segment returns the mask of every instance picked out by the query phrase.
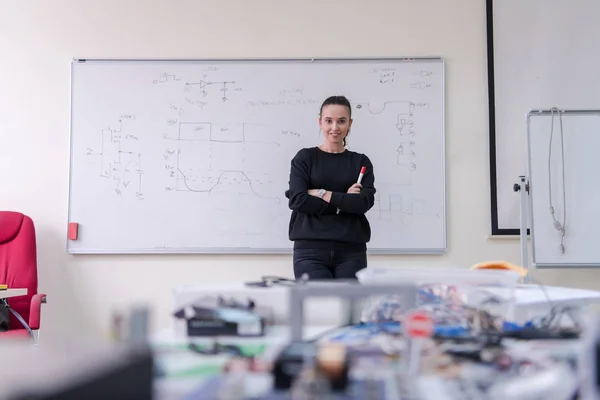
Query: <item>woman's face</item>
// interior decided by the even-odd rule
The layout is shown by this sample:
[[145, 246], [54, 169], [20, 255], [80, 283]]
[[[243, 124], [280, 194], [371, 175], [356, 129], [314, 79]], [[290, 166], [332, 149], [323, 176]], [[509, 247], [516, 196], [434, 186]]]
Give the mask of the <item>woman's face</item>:
[[325, 140], [332, 144], [343, 145], [343, 141], [346, 137], [350, 129], [352, 122], [350, 118], [350, 113], [347, 107], [340, 105], [335, 105], [327, 105], [323, 107], [319, 121], [320, 128], [323, 133]]

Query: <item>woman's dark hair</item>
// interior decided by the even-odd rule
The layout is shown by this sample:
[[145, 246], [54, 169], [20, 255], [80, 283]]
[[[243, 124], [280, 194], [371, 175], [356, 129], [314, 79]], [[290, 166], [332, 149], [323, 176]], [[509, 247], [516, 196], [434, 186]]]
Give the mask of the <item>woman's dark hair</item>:
[[[331, 96], [326, 99], [325, 99], [320, 108], [319, 116], [320, 114], [321, 116], [323, 108], [328, 105], [338, 105], [345, 106], [348, 110], [351, 119], [352, 113], [352, 108], [350, 103], [348, 99], [344, 96], [339, 95], [337, 96]], [[346, 145], [346, 136], [343, 140], [343, 143], [345, 147]]]

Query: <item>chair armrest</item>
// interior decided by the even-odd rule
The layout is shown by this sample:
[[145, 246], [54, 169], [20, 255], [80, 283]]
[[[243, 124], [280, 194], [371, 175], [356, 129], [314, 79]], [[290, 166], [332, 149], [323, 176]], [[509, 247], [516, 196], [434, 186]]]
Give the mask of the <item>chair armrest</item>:
[[30, 308], [29, 326], [32, 330], [36, 330], [40, 328], [41, 312], [41, 304], [46, 302], [46, 294], [38, 293], [32, 297]]

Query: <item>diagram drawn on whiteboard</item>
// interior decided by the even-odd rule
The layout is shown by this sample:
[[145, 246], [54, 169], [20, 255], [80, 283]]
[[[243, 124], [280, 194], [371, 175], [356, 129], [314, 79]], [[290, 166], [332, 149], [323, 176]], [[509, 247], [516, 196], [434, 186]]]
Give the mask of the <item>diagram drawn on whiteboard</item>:
[[86, 148], [86, 155], [94, 158], [94, 162], [98, 164], [99, 177], [111, 181], [111, 188], [118, 197], [134, 197], [140, 200], [144, 199], [142, 180], [144, 173], [142, 169], [142, 156], [137, 149], [139, 138], [132, 129], [135, 124], [136, 115], [128, 114], [123, 114], [118, 119], [115, 127], [108, 127], [100, 129], [97, 137], [99, 142], [96, 146]]
[[209, 122], [182, 122], [178, 123], [172, 136], [165, 135], [165, 139], [168, 143], [163, 155], [166, 161], [165, 169], [169, 171], [170, 184], [166, 187], [166, 191], [173, 191], [212, 194], [227, 194], [240, 197], [247, 196], [280, 203], [282, 198], [277, 194], [277, 186], [269, 172], [270, 159], [261, 155], [272, 153], [282, 145], [278, 142], [270, 139], [269, 128], [264, 126], [243, 123], [220, 126]]
[[[440, 219], [440, 212], [427, 204], [422, 193], [416, 177], [419, 162], [418, 149], [420, 140], [418, 130], [418, 115], [421, 110], [426, 110], [430, 109], [430, 104], [426, 102], [398, 101], [390, 101], [378, 104], [372, 104], [368, 102], [357, 102], [355, 106], [358, 112], [367, 112], [363, 117], [368, 119], [370, 115], [376, 115], [383, 118], [385, 122], [395, 133], [391, 139], [393, 145], [389, 148], [395, 152], [394, 182], [378, 181], [374, 207], [368, 214], [370, 218], [382, 221], [396, 221], [404, 224], [427, 218]], [[428, 76], [426, 71], [420, 71], [419, 76]]]
[[410, 185], [412, 181], [413, 172], [417, 171], [417, 152], [418, 138], [416, 134], [414, 116], [416, 110], [429, 108], [429, 103], [416, 103], [409, 101], [389, 101], [381, 104], [372, 104], [368, 102], [357, 102], [355, 107], [359, 110], [366, 111], [371, 115], [389, 116], [388, 121], [394, 124], [397, 133], [394, 137], [394, 146], [396, 154], [396, 167], [398, 168], [399, 184]]
[[[162, 73], [152, 82], [157, 85], [164, 84], [177, 83], [181, 85], [182, 92], [186, 95], [186, 102], [193, 104], [202, 106], [206, 104], [205, 98], [215, 98], [217, 95], [221, 102], [225, 102], [229, 100], [229, 91], [239, 92], [243, 90], [241, 86], [236, 86], [236, 80], [221, 80], [210, 77], [219, 73], [219, 67], [214, 66], [210, 66], [204, 68], [201, 72], [200, 77], [187, 80], [183, 79], [175, 74], [167, 72]], [[201, 98], [194, 98], [197, 94]]]

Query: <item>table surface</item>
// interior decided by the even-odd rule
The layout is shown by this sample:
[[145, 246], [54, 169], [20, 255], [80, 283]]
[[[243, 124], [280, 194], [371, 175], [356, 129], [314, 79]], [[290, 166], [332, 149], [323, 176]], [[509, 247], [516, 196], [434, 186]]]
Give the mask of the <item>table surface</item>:
[[25, 288], [8, 288], [10, 289], [0, 290], [0, 299], [3, 299], [13, 297], [22, 296], [27, 295], [28, 290]]
[[[546, 304], [550, 302], [577, 302], [600, 301], [600, 292], [598, 291], [563, 287], [549, 286], [534, 284], [527, 284], [525, 285], [518, 285], [515, 289], [515, 304], [519, 306], [541, 304]], [[507, 290], [496, 288], [488, 288], [489, 292], [500, 294]]]
[[[520, 284], [515, 287], [514, 294], [515, 306], [523, 306], [542, 305], [557, 301], [563, 303], [569, 303], [574, 302], [578, 303], [587, 302], [600, 301], [600, 291], [575, 288], [541, 285], [542, 284]], [[194, 299], [201, 293], [203, 295], [213, 295], [220, 294], [243, 295], [253, 298], [260, 293], [267, 296], [266, 298], [278, 299], [280, 298], [275, 296], [286, 296], [289, 291], [289, 287], [255, 288], [245, 286], [243, 282], [235, 282], [213, 285], [185, 285], [174, 289], [174, 292], [181, 292], [195, 293], [191, 296], [188, 296], [187, 301]], [[503, 297], [507, 296], [513, 297], [508, 289], [496, 287], [489, 287], [484, 288], [491, 293], [496, 294]], [[326, 324], [330, 321], [324, 321], [317, 324]], [[311, 326], [316, 323], [310, 323]]]

